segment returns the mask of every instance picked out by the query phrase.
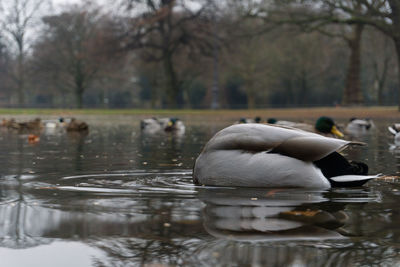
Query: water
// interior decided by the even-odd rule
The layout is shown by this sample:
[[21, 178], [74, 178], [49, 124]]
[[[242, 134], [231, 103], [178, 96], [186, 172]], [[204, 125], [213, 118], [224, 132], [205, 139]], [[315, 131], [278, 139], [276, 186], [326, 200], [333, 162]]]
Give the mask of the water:
[[202, 119], [186, 119], [187, 130], [184, 136], [163, 135], [151, 136], [141, 134], [138, 117], [87, 117], [91, 128], [88, 136], [68, 135], [62, 131], [42, 132], [39, 143], [29, 144], [27, 136], [0, 130], [0, 266], [231, 266], [368, 266], [372, 265], [391, 266], [400, 265], [400, 233], [399, 218], [400, 184], [396, 178], [400, 167], [400, 150], [390, 146], [393, 140], [385, 127], [394, 121], [380, 120], [374, 133], [355, 138], [368, 143], [368, 147], [346, 150], [349, 158], [367, 162], [371, 173], [383, 173], [394, 177], [370, 182], [365, 187], [324, 191], [297, 189], [254, 189], [199, 187], [193, 186], [191, 178], [193, 164], [202, 147], [214, 133], [230, 123], [227, 119], [210, 123]]

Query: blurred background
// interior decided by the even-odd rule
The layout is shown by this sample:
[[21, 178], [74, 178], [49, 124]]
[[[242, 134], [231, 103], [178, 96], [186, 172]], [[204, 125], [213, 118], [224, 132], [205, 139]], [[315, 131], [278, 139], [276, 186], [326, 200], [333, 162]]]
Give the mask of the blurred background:
[[219, 108], [230, 109], [286, 107], [390, 105], [399, 105], [399, 97], [400, 1], [330, 0], [284, 1], [262, 0], [99, 0], [95, 1], [39, 0], [0, 0], [0, 107], [69, 108], [175, 108], [198, 109]]

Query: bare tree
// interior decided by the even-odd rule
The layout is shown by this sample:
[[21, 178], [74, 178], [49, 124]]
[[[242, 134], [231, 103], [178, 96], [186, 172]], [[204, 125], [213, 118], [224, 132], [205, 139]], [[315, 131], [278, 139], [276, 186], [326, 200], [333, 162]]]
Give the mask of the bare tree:
[[172, 108], [177, 107], [177, 101], [182, 89], [182, 81], [178, 74], [175, 64], [175, 57], [185, 47], [191, 50], [191, 54], [198, 52], [202, 52], [206, 53], [212, 50], [212, 38], [209, 39], [211, 26], [209, 19], [204, 16], [211, 1], [196, 1], [201, 6], [197, 8], [188, 7], [186, 1], [180, 0], [131, 0], [126, 2], [129, 10], [133, 13], [131, 21], [123, 33], [127, 49], [141, 49], [141, 53], [145, 60], [150, 61], [162, 62], [165, 80], [165, 89], [168, 106]]
[[[335, 0], [303, 0], [300, 4], [311, 4], [311, 6], [318, 6], [319, 12], [315, 13], [310, 16], [301, 18], [298, 22], [310, 23], [311, 21], [317, 27], [324, 25], [335, 23], [354, 25], [369, 25], [381, 31], [393, 40], [397, 53], [397, 62], [399, 67], [400, 65], [400, 0], [343, 0], [339, 1]], [[398, 84], [399, 92], [398, 96], [399, 112], [400, 110], [400, 67], [398, 69]]]
[[46, 0], [18, 0], [10, 1], [2, 0], [0, 3], [0, 14], [2, 18], [0, 21], [2, 31], [4, 32], [9, 39], [16, 47], [16, 68], [12, 76], [16, 84], [19, 104], [23, 106], [25, 103], [25, 89], [26, 77], [25, 60], [27, 49], [27, 37], [35, 23], [39, 15], [39, 11]]
[[101, 76], [100, 71], [108, 67], [112, 59], [115, 55], [110, 54], [112, 44], [111, 37], [105, 26], [107, 22], [99, 10], [95, 9], [90, 11], [85, 8], [79, 7], [75, 7], [70, 10], [57, 15], [44, 17], [45, 28], [40, 42], [36, 43], [35, 50], [36, 63], [39, 67], [57, 80], [62, 82], [62, 85], [56, 84], [60, 89], [64, 88], [69, 91], [71, 88], [74, 93], [77, 107], [82, 109], [84, 93], [96, 77]]

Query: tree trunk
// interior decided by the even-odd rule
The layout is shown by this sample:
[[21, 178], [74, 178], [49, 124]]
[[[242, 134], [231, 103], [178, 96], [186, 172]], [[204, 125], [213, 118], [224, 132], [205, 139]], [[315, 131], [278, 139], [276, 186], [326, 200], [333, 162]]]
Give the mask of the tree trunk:
[[76, 100], [77, 108], [80, 109], [83, 107], [83, 90], [84, 92], [83, 88], [78, 88], [80, 87], [76, 88], [75, 94]]
[[177, 103], [179, 91], [179, 85], [177, 80], [177, 76], [173, 66], [172, 58], [172, 54], [168, 51], [167, 50], [164, 54], [163, 62], [164, 64], [164, 70], [166, 78], [166, 84], [167, 102], [168, 108], [177, 108]]
[[385, 86], [387, 73], [389, 61], [389, 58], [385, 58], [383, 64], [381, 76], [379, 75], [379, 71], [377, 67], [376, 68], [376, 73], [377, 91], [378, 105], [383, 105], [383, 91]]
[[247, 108], [250, 109], [254, 109], [255, 107], [255, 96], [254, 92], [249, 92], [247, 95]]
[[245, 88], [247, 90], [245, 90], [247, 98], [247, 109], [254, 109], [255, 107], [256, 97], [255, 88], [255, 80], [253, 77], [252, 67], [249, 67], [250, 73], [247, 73], [246, 77]]
[[398, 111], [400, 111], [400, 38], [393, 38], [395, 44], [397, 55], [397, 60], [398, 68], [397, 66], [398, 78], [398, 86], [397, 84], [398, 92]]
[[17, 65], [18, 63], [17, 70], [17, 85], [18, 103], [20, 107], [24, 107], [25, 105], [25, 82], [24, 63], [24, 46], [22, 41], [18, 41], [18, 60]]
[[83, 106], [83, 94], [85, 90], [85, 80], [86, 78], [82, 68], [82, 62], [78, 60], [76, 63], [75, 68], [75, 93], [77, 108], [81, 109]]
[[78, 74], [75, 79], [75, 95], [77, 108], [81, 109], [83, 106], [83, 94], [85, 89], [83, 83], [83, 78]]
[[349, 64], [347, 72], [346, 83], [343, 94], [343, 99], [342, 101], [343, 105], [358, 105], [363, 104], [363, 96], [361, 91], [360, 82], [361, 55], [361, 37], [364, 25], [358, 24], [353, 27], [353, 35], [348, 41], [350, 49], [350, 53]]

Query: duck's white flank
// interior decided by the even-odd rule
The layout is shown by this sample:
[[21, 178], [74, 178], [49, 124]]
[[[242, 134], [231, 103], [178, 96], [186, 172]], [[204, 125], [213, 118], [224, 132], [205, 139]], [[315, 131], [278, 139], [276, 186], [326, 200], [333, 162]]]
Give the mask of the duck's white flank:
[[[312, 162], [323, 158], [331, 153], [344, 148], [352, 142], [339, 139], [325, 137], [320, 135], [296, 129], [269, 125], [251, 124], [238, 124], [226, 128], [217, 133], [206, 145], [204, 149], [195, 162], [194, 173], [194, 179], [200, 184], [222, 186], [267, 187], [296, 187], [327, 188], [331, 186], [328, 180]], [[350, 175], [355, 179], [371, 179], [371, 176], [364, 176]]]

